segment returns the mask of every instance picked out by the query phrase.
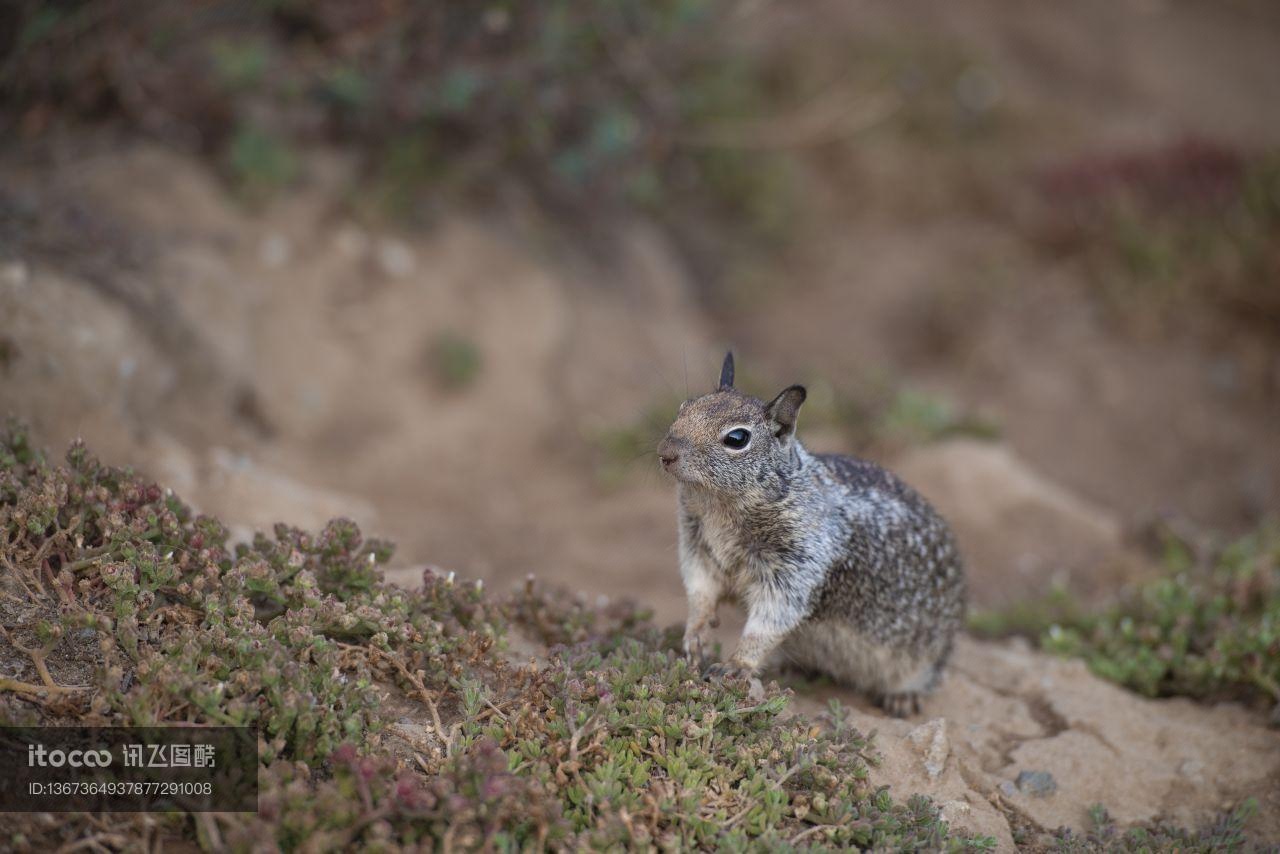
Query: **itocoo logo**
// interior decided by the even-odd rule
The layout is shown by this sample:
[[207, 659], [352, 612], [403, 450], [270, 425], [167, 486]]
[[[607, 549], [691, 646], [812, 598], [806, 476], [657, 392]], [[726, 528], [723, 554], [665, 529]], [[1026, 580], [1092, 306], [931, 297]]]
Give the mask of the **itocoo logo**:
[[28, 767], [106, 767], [112, 764], [112, 753], [107, 749], [94, 750], [81, 750], [77, 749], [66, 751], [60, 749], [48, 750], [42, 745], [28, 745]]

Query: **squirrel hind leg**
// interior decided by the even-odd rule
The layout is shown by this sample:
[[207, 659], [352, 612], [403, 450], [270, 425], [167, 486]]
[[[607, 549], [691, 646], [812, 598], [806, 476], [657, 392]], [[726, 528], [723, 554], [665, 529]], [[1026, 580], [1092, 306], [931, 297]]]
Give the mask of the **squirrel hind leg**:
[[878, 699], [878, 705], [892, 717], [903, 718], [919, 713], [921, 709], [920, 693], [916, 691], [904, 691], [882, 694]]
[[935, 691], [941, 681], [942, 667], [941, 662], [933, 662], [918, 669], [906, 679], [880, 693], [877, 698], [877, 704], [891, 716], [900, 718], [920, 713], [922, 699]]

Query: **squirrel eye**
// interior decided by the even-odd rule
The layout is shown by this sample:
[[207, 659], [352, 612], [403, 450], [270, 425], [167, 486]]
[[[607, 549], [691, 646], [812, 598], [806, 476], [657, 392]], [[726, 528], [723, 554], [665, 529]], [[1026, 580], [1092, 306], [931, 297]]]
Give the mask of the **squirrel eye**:
[[749, 442], [752, 434], [747, 430], [743, 428], [737, 428], [730, 431], [723, 436], [722, 441], [725, 446], [731, 449], [739, 450], [745, 448]]

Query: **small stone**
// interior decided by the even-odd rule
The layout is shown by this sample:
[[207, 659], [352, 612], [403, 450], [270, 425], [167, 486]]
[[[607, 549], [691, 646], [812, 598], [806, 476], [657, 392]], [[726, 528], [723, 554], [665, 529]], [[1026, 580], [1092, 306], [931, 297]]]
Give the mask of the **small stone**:
[[1205, 767], [1204, 763], [1198, 760], [1190, 759], [1181, 762], [1178, 770], [1181, 775], [1188, 778], [1194, 782], [1203, 782], [1203, 772]]
[[267, 236], [262, 242], [260, 249], [260, 259], [262, 264], [269, 268], [274, 269], [284, 266], [292, 258], [292, 247], [290, 241], [284, 236], [277, 234]]
[[29, 269], [25, 262], [17, 260], [0, 263], [0, 280], [17, 288], [25, 286], [29, 278]]
[[1046, 771], [1023, 771], [1018, 774], [1016, 781], [1017, 788], [1025, 794], [1037, 797], [1044, 797], [1056, 792], [1057, 784], [1052, 775]]
[[942, 803], [940, 811], [942, 818], [950, 824], [955, 825], [963, 821], [969, 816], [972, 811], [971, 806], [966, 802], [959, 800], [950, 800]]
[[387, 276], [395, 278], [402, 278], [412, 273], [416, 265], [412, 250], [402, 242], [387, 239], [379, 242], [375, 252], [375, 257], [378, 268]]
[[923, 752], [923, 766], [930, 780], [935, 780], [941, 775], [950, 753], [950, 747], [946, 732], [946, 719], [938, 718], [929, 721], [911, 730], [907, 738]]
[[1000, 782], [999, 788], [1002, 794], [1006, 797], [1013, 798], [1019, 793], [1013, 782], [1008, 780]]

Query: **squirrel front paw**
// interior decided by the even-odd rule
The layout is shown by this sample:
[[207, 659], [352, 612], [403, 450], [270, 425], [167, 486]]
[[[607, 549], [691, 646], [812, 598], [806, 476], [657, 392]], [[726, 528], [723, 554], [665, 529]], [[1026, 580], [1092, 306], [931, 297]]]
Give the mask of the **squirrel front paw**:
[[710, 657], [713, 647], [713, 641], [709, 633], [697, 631], [686, 631], [683, 642], [683, 647], [686, 658], [695, 663], [700, 664], [704, 662]]
[[755, 674], [753, 669], [742, 664], [732, 661], [713, 663], [704, 670], [704, 681], [729, 678], [738, 679], [749, 679]]

